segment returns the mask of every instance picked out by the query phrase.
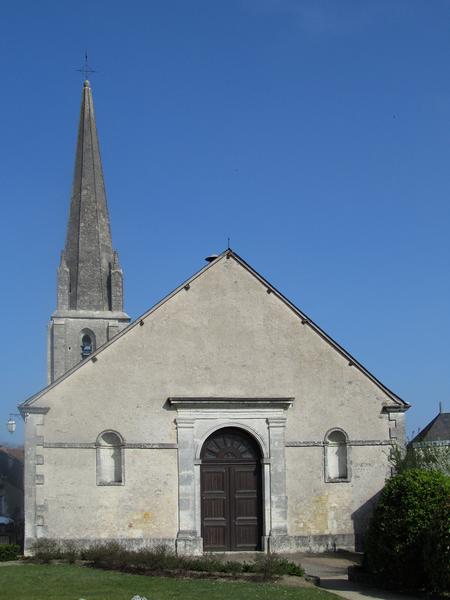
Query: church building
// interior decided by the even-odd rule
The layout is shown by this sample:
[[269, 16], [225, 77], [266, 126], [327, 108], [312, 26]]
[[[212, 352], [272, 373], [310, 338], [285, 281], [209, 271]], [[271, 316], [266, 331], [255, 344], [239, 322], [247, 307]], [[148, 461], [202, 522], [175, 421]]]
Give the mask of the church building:
[[117, 252], [113, 248], [90, 83], [84, 81], [72, 195], [66, 241], [57, 275], [57, 307], [50, 320], [48, 339], [48, 386], [20, 405], [25, 424], [25, 549], [29, 552], [35, 539], [48, 538], [88, 545], [112, 539], [132, 548], [164, 544], [182, 554], [199, 554], [211, 551], [315, 551], [359, 548], [377, 495], [390, 474], [389, 454], [392, 444], [404, 444], [404, 417], [409, 405], [397, 396], [231, 249], [209, 258], [207, 264], [131, 324], [123, 306], [123, 276]]

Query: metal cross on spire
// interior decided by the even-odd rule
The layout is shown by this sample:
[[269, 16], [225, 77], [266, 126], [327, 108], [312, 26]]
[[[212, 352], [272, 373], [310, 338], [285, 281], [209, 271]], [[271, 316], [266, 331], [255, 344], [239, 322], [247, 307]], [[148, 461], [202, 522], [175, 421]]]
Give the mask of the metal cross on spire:
[[87, 80], [90, 73], [95, 73], [98, 71], [93, 70], [88, 63], [88, 54], [86, 49], [85, 54], [85, 61], [83, 67], [79, 69], [77, 69], [77, 71], [83, 73], [84, 77], [84, 80]]

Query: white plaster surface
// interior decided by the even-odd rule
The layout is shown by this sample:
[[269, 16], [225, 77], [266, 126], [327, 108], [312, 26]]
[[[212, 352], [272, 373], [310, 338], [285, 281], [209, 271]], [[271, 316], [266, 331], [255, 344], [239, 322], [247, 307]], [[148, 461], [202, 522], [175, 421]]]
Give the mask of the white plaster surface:
[[[48, 407], [40, 433], [46, 444], [93, 445], [102, 430], [115, 430], [124, 438], [124, 486], [96, 486], [95, 447], [43, 448], [44, 464], [37, 467], [45, 482], [29, 492], [29, 503], [47, 506], [43, 525], [35, 526], [29, 507], [27, 537], [106, 538], [175, 539], [179, 530], [199, 531], [199, 491], [194, 466], [200, 442], [212, 427], [232, 423], [253, 428], [264, 442], [270, 468], [266, 469], [271, 504], [264, 520], [275, 519], [274, 523], [264, 523], [267, 536], [272, 528], [293, 538], [289, 543], [302, 545], [301, 536], [354, 535], [355, 521], [359, 522], [388, 475], [388, 445], [393, 423], [382, 407], [395, 405], [392, 398], [300, 319], [275, 293], [267, 293], [267, 288], [236, 260], [223, 256], [190, 283], [189, 289], [180, 291], [117, 338], [90, 360], [49, 389], [32, 404], [33, 408]], [[215, 397], [232, 398], [295, 398], [291, 407], [280, 412], [227, 410], [180, 415], [166, 400], [176, 396], [199, 398]], [[320, 445], [293, 446], [289, 443], [322, 443], [326, 432], [335, 427], [343, 429], [350, 440], [368, 443], [349, 447], [350, 482], [326, 483], [324, 477], [324, 448]], [[154, 449], [128, 448], [126, 444], [188, 444], [181, 468], [195, 478], [184, 491], [188, 515], [178, 506], [180, 457], [176, 449]], [[179, 440], [176, 418], [193, 418], [192, 433]], [[269, 418], [282, 417], [286, 421], [270, 442]], [[27, 444], [35, 444], [32, 430], [27, 436]], [[187, 522], [179, 525], [180, 514]], [[26, 426], [33, 428], [33, 418]]]

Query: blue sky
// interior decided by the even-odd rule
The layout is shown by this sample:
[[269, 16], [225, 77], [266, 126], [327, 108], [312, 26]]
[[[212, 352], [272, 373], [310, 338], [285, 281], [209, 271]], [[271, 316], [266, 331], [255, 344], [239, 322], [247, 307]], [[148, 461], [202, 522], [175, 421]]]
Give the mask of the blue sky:
[[[16, 405], [46, 384], [46, 325], [56, 303], [55, 274], [67, 222], [82, 82], [81, 67], [85, 48], [97, 73], [91, 77], [115, 244], [125, 272], [126, 308], [134, 319], [203, 265], [205, 255], [225, 249], [228, 236], [234, 249], [396, 393], [413, 405], [408, 414], [408, 432], [424, 426], [437, 412], [439, 400], [450, 412], [450, 235], [450, 2], [444, 0], [225, 0], [78, 1], [18, 0], [1, 5], [0, 42], [2, 136], [0, 144], [2, 211], [1, 253], [3, 338], [0, 419], [3, 424]], [[10, 438], [1, 424], [0, 440], [20, 443], [23, 429]]]

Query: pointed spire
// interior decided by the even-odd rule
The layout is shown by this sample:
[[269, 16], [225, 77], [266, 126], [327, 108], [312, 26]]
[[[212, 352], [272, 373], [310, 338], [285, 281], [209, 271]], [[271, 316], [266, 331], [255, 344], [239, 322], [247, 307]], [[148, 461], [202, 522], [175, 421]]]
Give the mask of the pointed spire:
[[[110, 225], [94, 110], [92, 92], [89, 81], [85, 79], [82, 96], [71, 204], [64, 254], [65, 262], [70, 277], [68, 308], [73, 310], [112, 311], [111, 292], [111, 270], [114, 262], [118, 262], [113, 253]], [[121, 304], [116, 297], [115, 305]]]

